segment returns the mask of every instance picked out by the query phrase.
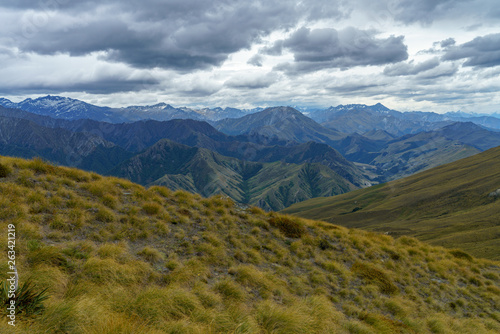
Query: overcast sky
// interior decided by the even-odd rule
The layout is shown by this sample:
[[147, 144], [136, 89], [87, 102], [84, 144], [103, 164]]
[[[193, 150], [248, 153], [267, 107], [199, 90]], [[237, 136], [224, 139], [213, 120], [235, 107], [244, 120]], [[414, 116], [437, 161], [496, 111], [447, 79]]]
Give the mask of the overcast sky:
[[176, 106], [230, 106], [243, 108], [276, 105], [293, 105], [325, 107], [351, 103], [373, 104], [378, 102], [397, 110], [500, 112], [500, 7], [497, 0], [306, 0], [302, 1], [270, 0], [98, 0], [0, 0], [0, 96], [16, 101], [49, 94], [67, 96], [100, 105], [121, 106], [166, 102]]

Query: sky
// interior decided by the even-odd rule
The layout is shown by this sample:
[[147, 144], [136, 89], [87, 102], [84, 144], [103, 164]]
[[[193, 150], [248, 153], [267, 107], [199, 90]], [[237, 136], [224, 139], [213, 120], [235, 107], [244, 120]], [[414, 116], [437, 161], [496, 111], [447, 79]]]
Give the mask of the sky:
[[495, 0], [307, 0], [301, 1], [269, 0], [98, 0], [0, 0], [0, 96], [16, 102], [49, 94], [65, 96], [104, 106], [148, 105], [163, 102], [176, 106], [249, 108], [282, 105], [324, 107], [355, 103], [372, 104], [381, 103], [390, 108], [403, 111], [415, 110], [441, 112], [458, 111], [485, 113], [500, 112], [500, 7]]

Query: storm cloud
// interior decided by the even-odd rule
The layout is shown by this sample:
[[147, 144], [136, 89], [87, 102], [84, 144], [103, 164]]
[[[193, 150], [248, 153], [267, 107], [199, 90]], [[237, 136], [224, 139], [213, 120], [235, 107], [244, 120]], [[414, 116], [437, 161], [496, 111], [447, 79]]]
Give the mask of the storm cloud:
[[351, 27], [338, 31], [332, 28], [312, 30], [303, 26], [296, 31], [287, 39], [276, 42], [272, 49], [276, 49], [276, 45], [282, 45], [283, 49], [290, 51], [294, 56], [294, 63], [281, 65], [278, 69], [294, 73], [318, 71], [327, 68], [348, 68], [357, 66], [380, 65], [399, 62], [408, 59], [407, 45], [404, 45], [404, 36], [391, 36], [387, 38], [376, 38], [375, 32], [362, 30]]
[[89, 54], [93, 52], [106, 52], [105, 57], [112, 61], [123, 62], [137, 68], [161, 68], [187, 71], [217, 66], [224, 62], [230, 54], [249, 47], [261, 38], [278, 29], [291, 29], [300, 19], [319, 19], [324, 16], [339, 17], [343, 15], [334, 2], [320, 1], [312, 2], [313, 6], [306, 6], [305, 3], [292, 1], [226, 1], [184, 0], [162, 1], [150, 0], [140, 1], [88, 1], [80, 2], [64, 0], [44, 0], [47, 2], [23, 1], [9, 6], [20, 8], [32, 8], [41, 12], [28, 13], [23, 18], [24, 24], [16, 33], [29, 38], [19, 38], [19, 46], [22, 51], [48, 54], [67, 53], [71, 55]]

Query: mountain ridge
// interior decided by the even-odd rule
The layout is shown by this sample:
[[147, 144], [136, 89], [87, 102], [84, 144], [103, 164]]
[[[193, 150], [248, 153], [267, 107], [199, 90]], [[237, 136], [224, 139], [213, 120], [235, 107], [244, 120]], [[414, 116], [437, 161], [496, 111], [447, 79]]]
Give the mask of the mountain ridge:
[[167, 139], [162, 139], [143, 152], [121, 163], [107, 174], [126, 178], [143, 185], [163, 185], [175, 190], [181, 189], [197, 193], [207, 197], [217, 194], [223, 194], [240, 203], [256, 205], [267, 210], [279, 210], [304, 199], [320, 196], [329, 196], [359, 188], [345, 178], [346, 170], [340, 175], [329, 168], [318, 163], [311, 163], [293, 164], [279, 161], [267, 163], [245, 161], [223, 156], [210, 150], [179, 144]]
[[413, 236], [434, 244], [451, 247], [458, 246], [477, 256], [499, 259], [500, 253], [498, 236], [500, 216], [499, 197], [491, 194], [500, 187], [500, 146], [466, 158], [421, 172], [408, 177], [330, 198], [320, 198], [299, 203], [282, 211], [296, 214], [300, 216], [328, 221], [347, 226], [385, 232], [395, 235], [406, 235]]

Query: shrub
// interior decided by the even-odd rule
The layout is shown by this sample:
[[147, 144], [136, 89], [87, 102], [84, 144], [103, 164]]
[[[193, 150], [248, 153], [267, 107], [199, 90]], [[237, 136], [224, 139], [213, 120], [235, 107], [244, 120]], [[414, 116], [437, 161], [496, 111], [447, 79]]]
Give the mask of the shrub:
[[279, 229], [281, 233], [287, 237], [292, 238], [300, 238], [305, 234], [306, 230], [305, 226], [302, 223], [284, 216], [276, 216], [278, 217], [273, 217], [269, 219], [270, 225]]
[[296, 308], [292, 307], [284, 307], [271, 302], [263, 302], [257, 309], [256, 319], [261, 328], [267, 333], [280, 333], [284, 334], [303, 333], [307, 333], [311, 332], [311, 319], [305, 315]]
[[119, 244], [110, 243], [106, 243], [101, 245], [97, 252], [98, 255], [103, 259], [109, 258], [114, 259], [120, 262], [126, 262], [129, 258], [128, 250], [127, 249], [126, 245], [121, 243]]
[[115, 217], [113, 212], [103, 207], [99, 208], [95, 215], [96, 220], [101, 222], [108, 223], [114, 221]]
[[149, 276], [151, 269], [148, 264], [140, 261], [131, 261], [126, 264], [121, 264], [112, 259], [101, 259], [93, 257], [86, 261], [82, 268], [82, 274], [94, 282], [99, 284], [108, 283], [112, 283], [129, 284], [141, 281]]

